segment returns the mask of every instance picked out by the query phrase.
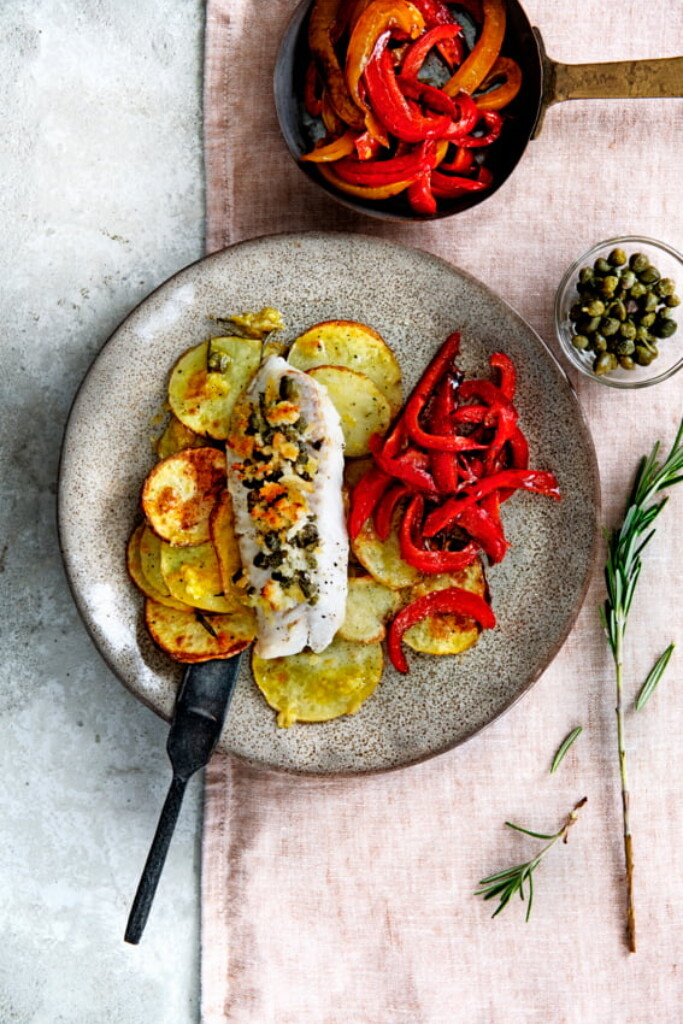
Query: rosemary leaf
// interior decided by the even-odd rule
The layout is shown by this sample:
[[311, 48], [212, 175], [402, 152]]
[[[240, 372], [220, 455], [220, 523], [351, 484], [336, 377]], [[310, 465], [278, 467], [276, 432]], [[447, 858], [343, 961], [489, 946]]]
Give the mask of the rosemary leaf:
[[549, 840], [553, 838], [553, 835], [543, 834], [526, 829], [506, 820], [505, 825], [515, 830], [535, 838], [543, 840]]
[[636, 711], [642, 709], [652, 695], [658, 684], [669, 662], [676, 645], [672, 642], [660, 656], [650, 672], [637, 698], [635, 706]]
[[565, 738], [554, 756], [550, 770], [550, 774], [554, 774], [568, 751], [583, 730], [583, 726], [576, 726]]

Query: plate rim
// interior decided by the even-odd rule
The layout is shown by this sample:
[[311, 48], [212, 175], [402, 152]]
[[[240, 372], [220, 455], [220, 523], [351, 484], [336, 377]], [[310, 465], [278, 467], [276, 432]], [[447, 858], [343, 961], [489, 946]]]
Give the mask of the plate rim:
[[341, 777], [362, 778], [404, 770], [445, 755], [479, 736], [497, 722], [523, 699], [551, 666], [566, 642], [580, 614], [597, 567], [596, 556], [599, 548], [602, 501], [600, 470], [592, 434], [574, 385], [558, 358], [538, 332], [510, 303], [470, 272], [423, 247], [360, 232], [311, 230], [296, 232], [272, 232], [241, 239], [213, 252], [201, 256], [180, 268], [161, 282], [130, 309], [104, 341], [89, 364], [75, 391], [64, 422], [58, 463], [56, 512], [58, 544], [68, 586], [82, 622], [99, 656], [124, 688], [140, 703], [168, 724], [172, 717], [130, 685], [112, 656], [102, 649], [90, 624], [85, 603], [74, 583], [63, 515], [64, 468], [69, 452], [69, 437], [79, 405], [90, 377], [108, 347], [129, 322], [156, 295], [193, 269], [220, 259], [233, 250], [268, 243], [332, 238], [417, 253], [469, 281], [509, 311], [525, 330], [529, 332], [564, 380], [581, 428], [590, 462], [591, 490], [595, 522], [587, 563], [589, 567], [563, 630], [550, 650], [544, 663], [528, 680], [525, 686], [478, 728], [438, 749], [427, 752], [400, 763], [366, 768], [325, 770], [267, 763], [256, 758], [251, 759], [231, 751], [222, 750], [219, 743], [216, 752], [232, 758], [241, 764], [261, 771], [300, 777], [323, 778]]

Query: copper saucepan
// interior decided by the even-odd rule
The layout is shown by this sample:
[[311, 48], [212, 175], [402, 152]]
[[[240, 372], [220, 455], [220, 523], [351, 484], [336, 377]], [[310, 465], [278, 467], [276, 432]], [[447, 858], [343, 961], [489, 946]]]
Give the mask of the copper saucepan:
[[438, 213], [429, 218], [416, 215], [401, 196], [381, 202], [369, 202], [339, 193], [318, 175], [313, 165], [299, 162], [299, 158], [312, 147], [305, 127], [303, 102], [305, 73], [308, 62], [307, 29], [312, 0], [303, 0], [296, 9], [280, 43], [274, 74], [275, 103], [281, 130], [289, 151], [303, 172], [338, 201], [352, 209], [386, 220], [415, 221], [451, 216], [486, 200], [506, 181], [519, 162], [529, 141], [539, 135], [546, 109], [556, 102], [573, 99], [610, 98], [654, 98], [683, 96], [683, 56], [657, 59], [569, 65], [552, 60], [547, 54], [539, 30], [532, 27], [521, 5], [515, 0], [507, 0], [506, 33], [501, 52], [518, 62], [523, 72], [523, 85], [517, 97], [505, 110], [505, 124], [501, 137], [486, 154], [486, 164], [495, 177], [492, 186], [483, 192], [472, 192], [443, 204]]

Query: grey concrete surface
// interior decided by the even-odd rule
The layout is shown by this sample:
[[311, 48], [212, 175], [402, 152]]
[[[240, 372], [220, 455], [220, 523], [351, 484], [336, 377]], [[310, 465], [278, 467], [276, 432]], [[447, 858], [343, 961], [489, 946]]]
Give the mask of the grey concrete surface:
[[202, 254], [201, 72], [204, 7], [198, 0], [4, 0], [0, 7], [0, 92], [4, 121], [0, 139], [0, 311], [2, 358], [0, 374], [0, 557], [2, 678], [0, 684], [0, 1024], [150, 1024], [187, 1024], [198, 1019], [198, 895], [200, 782], [193, 779], [143, 943], [133, 948], [122, 942], [126, 918], [170, 776], [165, 753], [166, 726], [128, 694], [103, 664], [79, 620], [62, 570], [56, 532], [55, 497], [61, 436], [72, 397], [92, 358], [125, 314], [163, 279]]

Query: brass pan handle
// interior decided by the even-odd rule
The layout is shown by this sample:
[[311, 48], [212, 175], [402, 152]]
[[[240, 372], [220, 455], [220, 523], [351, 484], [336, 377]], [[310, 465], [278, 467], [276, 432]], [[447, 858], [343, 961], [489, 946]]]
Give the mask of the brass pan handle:
[[658, 98], [683, 96], [683, 56], [653, 59], [580, 64], [566, 64], [554, 61], [547, 55], [539, 31], [534, 29], [541, 55], [543, 80], [541, 106], [534, 132], [534, 138], [540, 131], [544, 114], [549, 106], [565, 100], [599, 98]]

